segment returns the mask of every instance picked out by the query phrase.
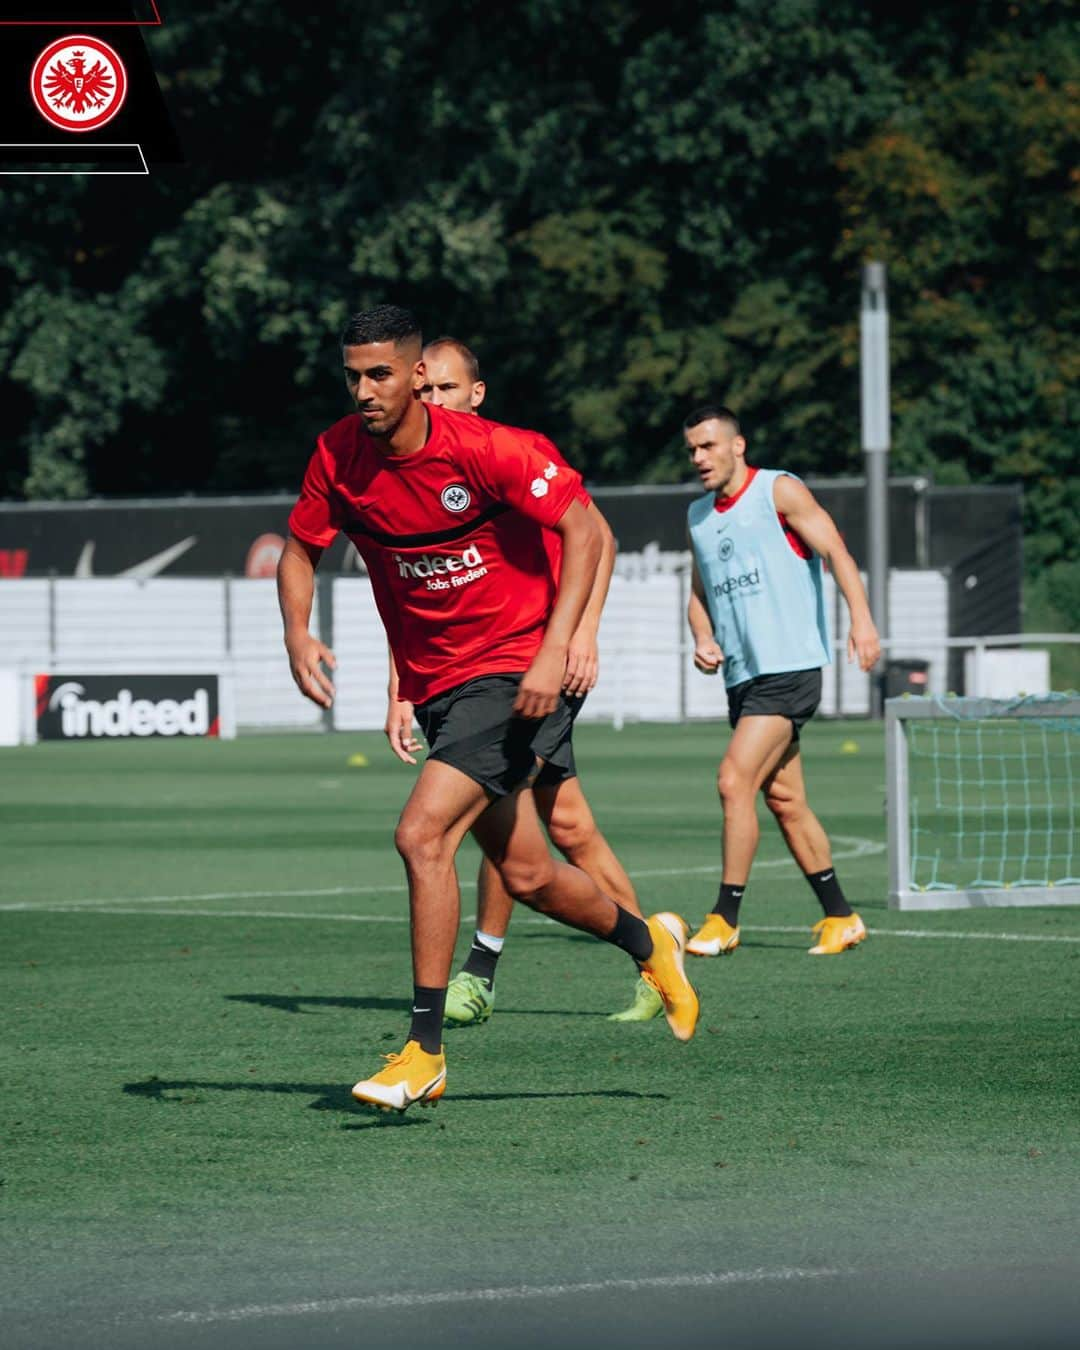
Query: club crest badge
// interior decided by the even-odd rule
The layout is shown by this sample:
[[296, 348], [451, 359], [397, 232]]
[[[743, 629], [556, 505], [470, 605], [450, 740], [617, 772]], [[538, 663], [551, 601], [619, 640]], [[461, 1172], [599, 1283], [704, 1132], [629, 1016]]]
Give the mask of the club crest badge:
[[443, 489], [440, 500], [445, 509], [454, 513], [459, 513], [467, 509], [471, 501], [471, 496], [467, 488], [459, 484], [453, 484]]
[[719, 556], [721, 561], [726, 561], [731, 557], [735, 550], [734, 542], [729, 537], [721, 540], [719, 547]]
[[113, 119], [123, 106], [127, 91], [127, 74], [122, 61], [113, 48], [98, 39], [82, 35], [69, 35], [50, 43], [37, 58], [32, 71], [30, 85], [34, 103], [41, 115], [54, 126], [66, 131], [84, 132], [98, 129]]

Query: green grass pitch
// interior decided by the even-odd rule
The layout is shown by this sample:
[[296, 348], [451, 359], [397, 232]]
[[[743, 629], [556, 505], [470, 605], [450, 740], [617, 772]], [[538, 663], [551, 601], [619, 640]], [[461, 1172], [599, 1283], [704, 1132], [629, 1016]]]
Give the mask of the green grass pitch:
[[[448, 1092], [438, 1109], [385, 1118], [353, 1105], [348, 1087], [404, 1041], [411, 984], [403, 874], [391, 829], [413, 779], [377, 735], [248, 737], [237, 741], [44, 745], [0, 752], [0, 920], [4, 1035], [0, 1058], [0, 1260], [8, 1285], [6, 1328], [16, 1346], [123, 1344], [161, 1344], [191, 1316], [270, 1306], [374, 1307], [380, 1297], [514, 1287], [720, 1279], [724, 1272], [859, 1271], [1076, 1267], [1080, 1244], [1080, 1069], [1077, 1054], [1080, 913], [1061, 909], [898, 914], [885, 908], [883, 736], [880, 725], [818, 722], [803, 735], [811, 797], [834, 841], [838, 876], [873, 932], [861, 949], [830, 960], [807, 957], [815, 905], [768, 819], [744, 908], [744, 947], [730, 958], [690, 963], [704, 1011], [696, 1040], [680, 1047], [662, 1023], [622, 1027], [604, 1018], [630, 1000], [635, 974], [623, 954], [520, 910], [500, 965], [496, 1013], [485, 1027], [447, 1032]], [[718, 880], [720, 823], [714, 772], [728, 733], [716, 725], [578, 729], [581, 781], [648, 909], [673, 908], [695, 924], [710, 907]], [[477, 854], [462, 850], [463, 951], [471, 931]]]

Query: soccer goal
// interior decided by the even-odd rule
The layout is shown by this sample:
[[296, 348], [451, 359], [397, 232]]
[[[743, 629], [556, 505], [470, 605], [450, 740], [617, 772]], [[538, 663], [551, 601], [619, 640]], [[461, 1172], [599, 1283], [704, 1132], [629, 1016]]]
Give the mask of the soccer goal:
[[1080, 904], [1080, 805], [1080, 698], [1072, 694], [1010, 699], [907, 697], [886, 700], [886, 723], [890, 907], [909, 911], [999, 906]]

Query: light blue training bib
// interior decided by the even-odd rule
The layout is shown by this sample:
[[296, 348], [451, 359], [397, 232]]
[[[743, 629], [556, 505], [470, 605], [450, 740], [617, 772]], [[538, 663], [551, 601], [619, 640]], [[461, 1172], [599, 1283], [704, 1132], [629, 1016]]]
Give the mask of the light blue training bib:
[[784, 533], [773, 498], [773, 483], [784, 471], [757, 469], [748, 487], [728, 511], [717, 512], [713, 492], [693, 502], [688, 512], [690, 538], [716, 639], [724, 653], [723, 674], [727, 688], [759, 675], [818, 668], [830, 663], [820, 557], [814, 552], [808, 560], [797, 555]]

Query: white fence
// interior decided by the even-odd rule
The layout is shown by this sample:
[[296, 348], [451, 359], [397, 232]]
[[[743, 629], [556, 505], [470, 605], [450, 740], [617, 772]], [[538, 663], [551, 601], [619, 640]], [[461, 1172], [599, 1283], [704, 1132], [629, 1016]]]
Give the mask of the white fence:
[[[286, 664], [273, 580], [221, 579], [0, 579], [0, 668], [25, 675], [204, 670], [232, 675], [237, 723], [243, 728], [380, 729], [386, 714], [386, 642], [366, 577], [326, 575], [321, 581], [311, 629], [323, 627], [338, 658], [338, 698], [329, 716], [297, 694]], [[582, 712], [583, 720], [607, 722], [713, 720], [727, 713], [723, 681], [695, 671], [686, 625], [687, 572], [678, 554], [648, 560], [636, 555], [621, 558], [601, 623], [601, 679]], [[948, 694], [948, 651], [953, 647], [972, 648], [972, 669], [983, 675], [990, 667], [987, 650], [1005, 644], [1018, 647], [1020, 639], [950, 639], [946, 577], [937, 571], [893, 571], [890, 577], [891, 657], [929, 662], [925, 694]], [[825, 577], [826, 607], [838, 656], [823, 679], [822, 714], [864, 717], [871, 706], [871, 681], [843, 658], [846, 609], [830, 576]], [[1048, 634], [1041, 643], [1072, 640], [1064, 634]]]
[[284, 659], [275, 584], [272, 580], [174, 579], [158, 578], [146, 581], [127, 579], [0, 580], [0, 667], [15, 667], [26, 673], [116, 671], [130, 674], [167, 669], [231, 672], [239, 725], [311, 728], [321, 726], [321, 712], [297, 694]]
[[[233, 678], [237, 723], [242, 727], [381, 729], [386, 711], [387, 646], [366, 577], [324, 577], [313, 617], [313, 632], [321, 620], [339, 661], [336, 706], [329, 718], [298, 694], [287, 671], [273, 580], [106, 579], [0, 580], [0, 667], [28, 673], [198, 669], [227, 671]], [[688, 575], [678, 555], [665, 555], [665, 565], [651, 569], [624, 557], [613, 580], [601, 630], [601, 680], [582, 712], [587, 721], [716, 719], [727, 712], [722, 679], [703, 676], [693, 668], [685, 619]], [[947, 693], [948, 610], [946, 577], [935, 571], [894, 571], [890, 577], [891, 656], [923, 659], [929, 663], [928, 693]], [[843, 652], [825, 674], [822, 714], [864, 716], [870, 709], [870, 679], [845, 662]], [[835, 642], [843, 648], [846, 610], [830, 576], [826, 578], [826, 600]]]

